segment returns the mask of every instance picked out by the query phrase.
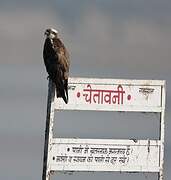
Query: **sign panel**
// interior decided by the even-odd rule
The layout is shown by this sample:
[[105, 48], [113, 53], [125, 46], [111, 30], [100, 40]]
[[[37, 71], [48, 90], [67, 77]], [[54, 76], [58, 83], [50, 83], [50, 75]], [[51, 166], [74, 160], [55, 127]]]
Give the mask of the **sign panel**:
[[[69, 89], [69, 103], [65, 104], [61, 98], [54, 98], [55, 89], [52, 81], [49, 81], [49, 87], [47, 109], [46, 128], [45, 133], [44, 156], [42, 180], [49, 180], [52, 171], [109, 171], [132, 172], [158, 172], [158, 179], [163, 180], [164, 148], [164, 130], [165, 98], [166, 96], [165, 81], [157, 80], [130, 80], [108, 79], [75, 78], [70, 78], [68, 87]], [[108, 111], [156, 112], [160, 112], [160, 134], [158, 140], [132, 140], [124, 139], [126, 140], [106, 139], [77, 139], [53, 138], [53, 133], [54, 111], [57, 110], [85, 110]]]
[[160, 86], [164, 84], [164, 81], [160, 81], [130, 80], [126, 80], [104, 79], [72, 78], [69, 81], [69, 103], [66, 105], [61, 98], [56, 98], [55, 103], [55, 109], [76, 110], [89, 110], [112, 111], [130, 111], [151, 112], [161, 112], [162, 108], [161, 107], [161, 94], [162, 90]]
[[58, 139], [53, 139], [53, 143], [52, 148], [50, 152], [50, 165], [52, 171], [119, 171], [136, 172], [140, 171], [141, 172], [159, 172], [159, 141], [149, 140], [111, 140], [89, 139], [60, 139], [56, 138]]

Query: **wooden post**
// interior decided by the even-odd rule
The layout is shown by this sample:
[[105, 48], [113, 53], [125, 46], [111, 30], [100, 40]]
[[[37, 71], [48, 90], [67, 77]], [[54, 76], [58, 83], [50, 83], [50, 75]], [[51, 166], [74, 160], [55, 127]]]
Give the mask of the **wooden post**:
[[45, 132], [44, 150], [43, 169], [42, 180], [49, 180], [50, 178], [50, 169], [49, 164], [50, 166], [49, 159], [49, 153], [48, 155], [51, 146], [53, 134], [52, 132], [53, 128], [54, 114], [54, 103], [55, 91], [55, 87], [51, 80], [49, 80], [48, 92], [47, 107], [46, 125]]

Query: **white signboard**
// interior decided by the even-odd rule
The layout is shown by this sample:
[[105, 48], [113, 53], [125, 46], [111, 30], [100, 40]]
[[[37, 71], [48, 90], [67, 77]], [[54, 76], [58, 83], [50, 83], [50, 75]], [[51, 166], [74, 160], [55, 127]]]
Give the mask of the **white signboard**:
[[[70, 78], [68, 86], [69, 90], [69, 103], [65, 104], [62, 98], [56, 98], [54, 85], [50, 79], [49, 83], [49, 87], [47, 109], [45, 136], [43, 168], [42, 180], [49, 180], [52, 171], [109, 171], [132, 172], [158, 172], [158, 179], [163, 180], [164, 148], [164, 130], [165, 96], [166, 98], [165, 89], [165, 81], [155, 80], [131, 80], [109, 79], [76, 78]], [[108, 139], [105, 140], [101, 139], [77, 139], [53, 138], [53, 125], [55, 110], [83, 110], [106, 111], [121, 111], [144, 112], [156, 112], [160, 113], [160, 130], [159, 137], [155, 140], [132, 140], [124, 139], [126, 140]]]
[[161, 85], [162, 81], [156, 81], [150, 82], [152, 81], [136, 80], [132, 81], [126, 80], [101, 79], [90, 79], [84, 78], [86, 79], [71, 78], [69, 81], [69, 103], [66, 105], [63, 100], [59, 98], [55, 100], [56, 104], [55, 109], [76, 110], [90, 110], [113, 111], [130, 111], [161, 112], [161, 91], [162, 93]]
[[50, 154], [51, 152], [51, 170], [58, 171], [108, 171], [131, 171], [135, 172], [139, 171], [146, 172], [159, 172], [159, 141], [141, 140], [137, 141], [131, 140], [111, 140], [89, 139], [54, 139], [52, 148]]

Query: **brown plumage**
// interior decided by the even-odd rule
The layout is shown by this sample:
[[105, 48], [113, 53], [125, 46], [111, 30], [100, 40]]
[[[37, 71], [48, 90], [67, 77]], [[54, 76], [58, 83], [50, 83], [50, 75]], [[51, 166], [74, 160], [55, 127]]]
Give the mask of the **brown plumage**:
[[48, 29], [45, 31], [45, 35], [47, 36], [44, 44], [43, 55], [44, 61], [46, 68], [46, 69], [49, 75], [49, 77], [56, 86], [56, 93], [57, 97], [62, 97], [65, 103], [68, 103], [68, 84], [69, 68], [70, 64], [69, 59], [69, 54], [67, 50], [62, 42], [58, 37], [58, 32], [54, 29]]

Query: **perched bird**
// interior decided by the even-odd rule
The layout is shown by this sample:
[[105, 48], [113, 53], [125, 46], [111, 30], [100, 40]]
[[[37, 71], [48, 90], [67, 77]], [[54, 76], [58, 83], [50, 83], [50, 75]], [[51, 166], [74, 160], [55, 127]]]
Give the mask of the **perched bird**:
[[45, 34], [46, 37], [44, 45], [43, 54], [44, 61], [49, 77], [55, 85], [56, 87], [56, 95], [59, 99], [61, 96], [66, 104], [68, 103], [68, 83], [69, 69], [70, 63], [69, 58], [69, 54], [66, 48], [58, 36], [58, 31], [52, 28], [48, 29], [46, 29]]

